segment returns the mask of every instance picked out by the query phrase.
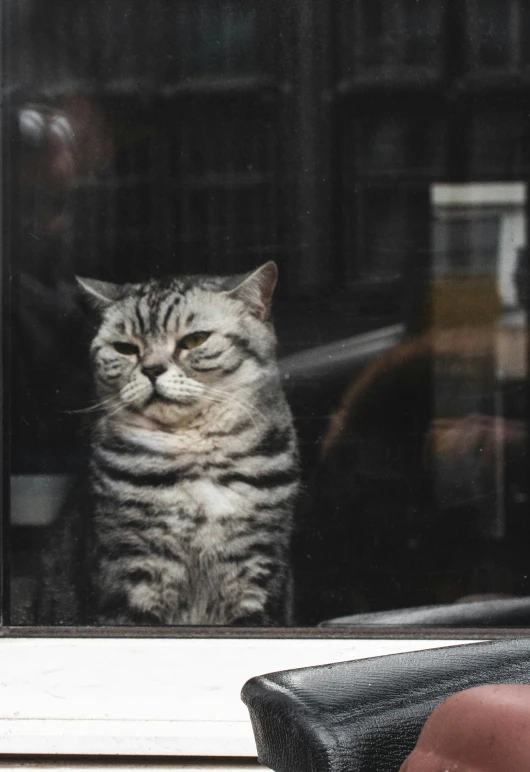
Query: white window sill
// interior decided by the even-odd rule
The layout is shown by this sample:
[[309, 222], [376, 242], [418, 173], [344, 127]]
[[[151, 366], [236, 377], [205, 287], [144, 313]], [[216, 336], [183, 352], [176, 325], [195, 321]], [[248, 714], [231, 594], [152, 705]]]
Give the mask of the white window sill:
[[240, 699], [240, 690], [249, 677], [273, 671], [457, 644], [465, 641], [294, 639], [70, 639], [19, 638], [0, 640], [0, 754], [38, 754], [152, 756], [255, 757], [256, 751], [247, 710]]

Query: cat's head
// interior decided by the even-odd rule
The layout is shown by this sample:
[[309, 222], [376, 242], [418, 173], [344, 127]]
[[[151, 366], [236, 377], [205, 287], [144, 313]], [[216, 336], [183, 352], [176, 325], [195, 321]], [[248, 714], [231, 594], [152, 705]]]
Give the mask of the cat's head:
[[276, 339], [269, 317], [272, 297], [277, 278], [276, 263], [268, 262], [249, 275], [226, 277], [183, 277], [130, 285], [117, 285], [86, 278], [78, 278], [81, 289], [100, 316], [100, 324], [91, 347], [94, 376], [103, 411], [129, 421], [131, 415], [164, 427], [178, 426], [185, 418], [225, 401], [237, 399], [239, 393], [261, 382], [274, 365]]

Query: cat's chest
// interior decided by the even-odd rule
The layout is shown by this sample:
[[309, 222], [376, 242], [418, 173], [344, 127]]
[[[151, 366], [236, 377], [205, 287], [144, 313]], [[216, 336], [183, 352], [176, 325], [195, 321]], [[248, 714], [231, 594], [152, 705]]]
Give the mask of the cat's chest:
[[179, 486], [177, 507], [169, 507], [164, 517], [166, 523], [178, 541], [188, 545], [189, 549], [202, 554], [221, 551], [238, 527], [238, 521], [248, 511], [249, 505], [237, 492], [206, 478], [183, 483]]
[[242, 510], [244, 503], [243, 498], [240, 494], [208, 477], [186, 481], [179, 486], [179, 495], [185, 506], [191, 510], [200, 513], [208, 521], [215, 521], [237, 516]]

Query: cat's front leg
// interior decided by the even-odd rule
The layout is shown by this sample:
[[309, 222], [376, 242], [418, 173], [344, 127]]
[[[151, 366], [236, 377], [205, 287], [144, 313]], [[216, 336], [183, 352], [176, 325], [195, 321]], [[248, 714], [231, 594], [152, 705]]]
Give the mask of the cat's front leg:
[[99, 626], [162, 626], [168, 624], [167, 615], [162, 613], [160, 609], [153, 608], [149, 609], [138, 607], [122, 594], [114, 593], [100, 598], [96, 605], [96, 614], [92, 624]]
[[123, 566], [117, 562], [111, 566], [101, 562], [96, 588], [94, 609], [95, 615], [93, 623], [102, 626], [164, 626], [174, 623], [175, 609], [179, 607], [178, 599], [173, 592], [169, 599], [164, 587], [154, 579], [153, 572], [146, 569], [137, 568], [132, 569], [125, 560]]
[[287, 626], [292, 625], [293, 590], [291, 573], [283, 565], [277, 567], [276, 571], [271, 571], [265, 579], [263, 573], [249, 581], [249, 585], [233, 612], [232, 619], [229, 623], [233, 626], [246, 626], [250, 627]]

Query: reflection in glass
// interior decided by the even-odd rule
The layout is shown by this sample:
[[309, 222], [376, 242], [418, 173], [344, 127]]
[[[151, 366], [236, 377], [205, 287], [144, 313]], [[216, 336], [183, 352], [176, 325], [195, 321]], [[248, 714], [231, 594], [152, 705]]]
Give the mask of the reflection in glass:
[[63, 3], [56, 0], [7, 4], [6, 108], [4, 113], [6, 301], [5, 344], [9, 362], [10, 404], [6, 441], [10, 460], [10, 622], [34, 623], [34, 594], [42, 579], [39, 563], [69, 486], [84, 467], [89, 451], [85, 409], [93, 400], [87, 349], [96, 329], [80, 297], [75, 275], [118, 284], [182, 274], [244, 274], [274, 259], [280, 276], [273, 306], [282, 382], [294, 416], [301, 454], [304, 495], [298, 501], [292, 546], [296, 623], [305, 625], [404, 608], [448, 604], [474, 596], [525, 598], [530, 592], [527, 552], [527, 246], [528, 110], [525, 99], [528, 10], [521, 1], [361, 0], [325, 3], [198, 0]]
[[437, 505], [443, 510], [469, 505], [475, 511], [476, 527], [481, 536], [496, 539], [505, 538], [510, 512], [527, 501], [526, 478], [513, 462], [525, 449], [526, 315], [516, 284], [517, 272], [526, 250], [525, 186], [520, 184], [472, 184], [433, 186], [433, 324], [439, 335], [434, 370], [435, 391], [432, 447]]

